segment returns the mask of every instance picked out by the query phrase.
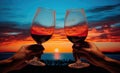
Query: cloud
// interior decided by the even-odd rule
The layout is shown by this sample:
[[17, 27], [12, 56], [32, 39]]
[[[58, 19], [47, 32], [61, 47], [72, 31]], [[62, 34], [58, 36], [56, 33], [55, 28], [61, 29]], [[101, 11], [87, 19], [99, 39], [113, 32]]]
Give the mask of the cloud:
[[120, 31], [120, 27], [114, 27], [113, 29], [112, 27], [111, 34], [113, 36], [119, 36], [120, 38], [120, 33], [119, 35]]
[[22, 10], [22, 8], [14, 7], [7, 6], [9, 7], [2, 7], [1, 5], [0, 9], [0, 13], [3, 12], [10, 12], [20, 10], [18, 11]]
[[113, 21], [117, 23], [118, 22], [120, 22], [120, 14], [118, 15], [114, 15], [108, 16], [104, 18], [103, 17], [103, 21], [107, 21], [105, 20], [109, 21]]
[[97, 8], [87, 10], [88, 12], [89, 14], [90, 12], [90, 16], [86, 17], [88, 18], [88, 20], [90, 27], [97, 26], [97, 25], [100, 26], [101, 25], [102, 27], [102, 23], [104, 25], [105, 24], [107, 24], [105, 23], [112, 25], [110, 24], [115, 24], [120, 22], [119, 19], [120, 21], [120, 13], [119, 15], [120, 11], [120, 10], [118, 10], [120, 6], [120, 2], [119, 4], [111, 5], [103, 6], [95, 7]]
[[9, 31], [13, 31], [10, 29], [12, 29], [17, 26], [17, 23], [15, 22], [0, 22], [0, 34], [2, 32]]
[[[27, 27], [26, 29], [24, 27], [26, 26], [22, 27], [18, 27], [21, 26], [21, 23], [17, 22], [7, 21], [3, 21], [5, 22], [0, 22], [0, 33], [9, 32], [17, 32], [25, 30], [28, 30], [29, 29], [28, 26], [27, 25], [29, 24], [25, 24]], [[22, 25], [24, 25], [23, 23]]]
[[15, 28], [20, 24], [16, 22], [0, 22], [0, 42], [2, 42], [9, 41], [9, 42], [13, 40], [23, 40], [29, 36], [29, 31], [26, 27], [26, 29], [19, 28]]
[[103, 42], [101, 41], [107, 42], [105, 41], [109, 42], [107, 41], [112, 42], [119, 42], [120, 41], [119, 37], [120, 39], [120, 33], [119, 35], [120, 29], [120, 27], [111, 27], [111, 25], [108, 25], [108, 27], [102, 27], [98, 29], [95, 28], [95, 27], [90, 30], [89, 29], [89, 33], [87, 39], [88, 40], [92, 41], [96, 41]]
[[102, 26], [106, 24], [109, 25], [113, 25], [119, 23], [120, 23], [120, 15], [114, 15], [110, 16], [107, 16], [102, 19], [98, 21], [89, 21], [89, 24], [88, 24], [90, 28], [93, 27]]
[[[26, 16], [25, 14], [23, 14], [23, 12], [22, 12], [22, 14], [21, 13], [19, 13], [20, 11], [23, 11], [23, 9], [22, 8], [18, 8], [18, 7], [9, 7], [9, 6], [8, 7], [2, 7], [2, 6], [0, 7], [0, 16], [1, 16], [0, 18], [2, 19], [7, 17], [9, 17], [8, 19], [10, 18], [25, 18]], [[19, 11], [19, 12], [18, 12]]]
[[0, 8], [0, 11], [9, 11], [14, 9], [10, 8], [6, 7], [7, 8], [3, 7], [5, 8]]
[[111, 5], [104, 6], [100, 6], [90, 10], [87, 11], [89, 12], [93, 12], [91, 13], [95, 12], [93, 13], [99, 12], [108, 11], [114, 9], [118, 7], [120, 7], [120, 2], [119, 4]]

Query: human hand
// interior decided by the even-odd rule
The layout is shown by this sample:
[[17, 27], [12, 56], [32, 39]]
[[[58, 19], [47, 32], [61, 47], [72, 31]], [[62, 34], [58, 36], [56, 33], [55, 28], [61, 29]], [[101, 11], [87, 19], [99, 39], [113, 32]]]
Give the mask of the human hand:
[[[73, 52], [79, 54], [77, 55], [86, 59], [92, 64], [96, 66], [98, 66], [106, 69], [112, 73], [119, 73], [120, 71], [119, 69], [120, 65], [120, 61], [118, 61], [108, 57], [101, 52], [96, 46], [94, 43], [86, 42], [86, 46], [87, 46], [89, 45], [89, 47], [85, 47], [85, 46], [81, 47], [78, 45], [76, 46], [74, 43], [73, 48]], [[79, 48], [81, 49], [78, 49]]]
[[21, 69], [27, 65], [28, 64], [24, 61], [28, 60], [28, 61], [34, 58], [34, 56], [38, 57], [39, 58], [42, 54], [44, 49], [45, 48], [41, 45], [33, 44], [35, 45], [27, 45], [23, 46], [11, 57], [7, 59], [3, 60], [0, 61], [0, 68], [1, 66], [0, 70], [1, 68], [0, 72], [2, 73], [6, 73], [13, 70], [17, 70]]
[[[15, 57], [16, 59], [20, 58], [18, 59], [22, 58], [21, 59], [29, 60], [33, 58], [34, 58], [34, 56], [40, 57], [43, 53], [44, 49], [45, 48], [41, 45], [34, 44], [32, 45], [26, 45], [22, 47], [17, 51], [19, 52], [15, 52], [17, 53], [12, 57]], [[21, 55], [21, 57], [19, 57], [16, 55]], [[22, 55], [23, 55], [23, 56], [22, 57]]]

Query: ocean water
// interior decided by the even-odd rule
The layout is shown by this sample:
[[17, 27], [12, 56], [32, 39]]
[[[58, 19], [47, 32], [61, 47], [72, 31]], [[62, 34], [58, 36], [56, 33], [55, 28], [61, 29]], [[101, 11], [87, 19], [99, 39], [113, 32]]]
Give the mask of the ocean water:
[[[74, 59], [72, 55], [72, 53], [44, 53], [41, 58], [43, 60], [69, 60], [69, 59], [73, 60]], [[0, 53], [0, 60], [6, 59], [10, 57], [16, 53]]]
[[[74, 60], [73, 55], [72, 57], [72, 53], [44, 53], [41, 58], [43, 60]], [[13, 55], [15, 54], [13, 53], [0, 53], [0, 60], [6, 59], [12, 56]], [[118, 60], [120, 60], [120, 54], [118, 53], [114, 54], [104, 54], [111, 58]]]
[[[74, 62], [74, 56], [73, 58], [72, 53], [44, 53], [41, 58], [42, 62], [43, 60], [45, 64], [46, 62], [46, 64], [52, 66], [50, 65], [55, 66], [55, 65], [58, 66], [62, 66], [67, 65]], [[16, 53], [0, 53], [0, 60], [6, 59], [10, 57]], [[120, 54], [116, 53], [118, 54], [105, 54], [108, 56], [114, 59], [119, 60], [120, 60]], [[81, 60], [85, 62], [89, 62], [88, 61], [82, 58]]]

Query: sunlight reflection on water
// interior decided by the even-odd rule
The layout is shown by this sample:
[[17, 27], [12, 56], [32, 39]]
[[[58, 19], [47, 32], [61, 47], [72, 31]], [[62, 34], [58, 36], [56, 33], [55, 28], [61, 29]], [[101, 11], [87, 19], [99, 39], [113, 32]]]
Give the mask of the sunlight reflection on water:
[[73, 60], [74, 59], [72, 55], [72, 53], [61, 53], [57, 52], [55, 53], [44, 53], [41, 58], [43, 60], [69, 60], [69, 59]]
[[54, 52], [54, 59], [56, 60], [60, 60], [61, 58], [61, 57], [60, 53], [56, 52], [55, 54]]

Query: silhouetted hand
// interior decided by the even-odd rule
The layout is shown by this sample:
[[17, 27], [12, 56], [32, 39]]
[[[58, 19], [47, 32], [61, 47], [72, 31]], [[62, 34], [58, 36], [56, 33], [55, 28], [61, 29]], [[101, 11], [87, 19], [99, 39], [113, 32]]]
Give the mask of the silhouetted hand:
[[[119, 70], [120, 66], [120, 61], [115, 60], [110, 58], [105, 55], [96, 47], [94, 43], [86, 42], [87, 44], [85, 45], [90, 47], [84, 47], [86, 46], [80, 47], [80, 50], [79, 48], [78, 50], [79, 46], [75, 46], [75, 44], [73, 45], [74, 51], [72, 52], [76, 53], [80, 54], [78, 56], [86, 58], [90, 63], [96, 66], [98, 66], [106, 69], [112, 73], [120, 73], [120, 68]], [[76, 47], [77, 49], [75, 49]]]
[[0, 70], [1, 68], [0, 73], [6, 73], [13, 70], [19, 70], [26, 66], [27, 65], [26, 61], [28, 61], [34, 58], [35, 56], [36, 58], [37, 56], [38, 60], [43, 53], [44, 47], [41, 45], [33, 44], [35, 45], [31, 45], [23, 46], [17, 51], [19, 52], [17, 52], [11, 57], [7, 59], [3, 60], [0, 61]]

